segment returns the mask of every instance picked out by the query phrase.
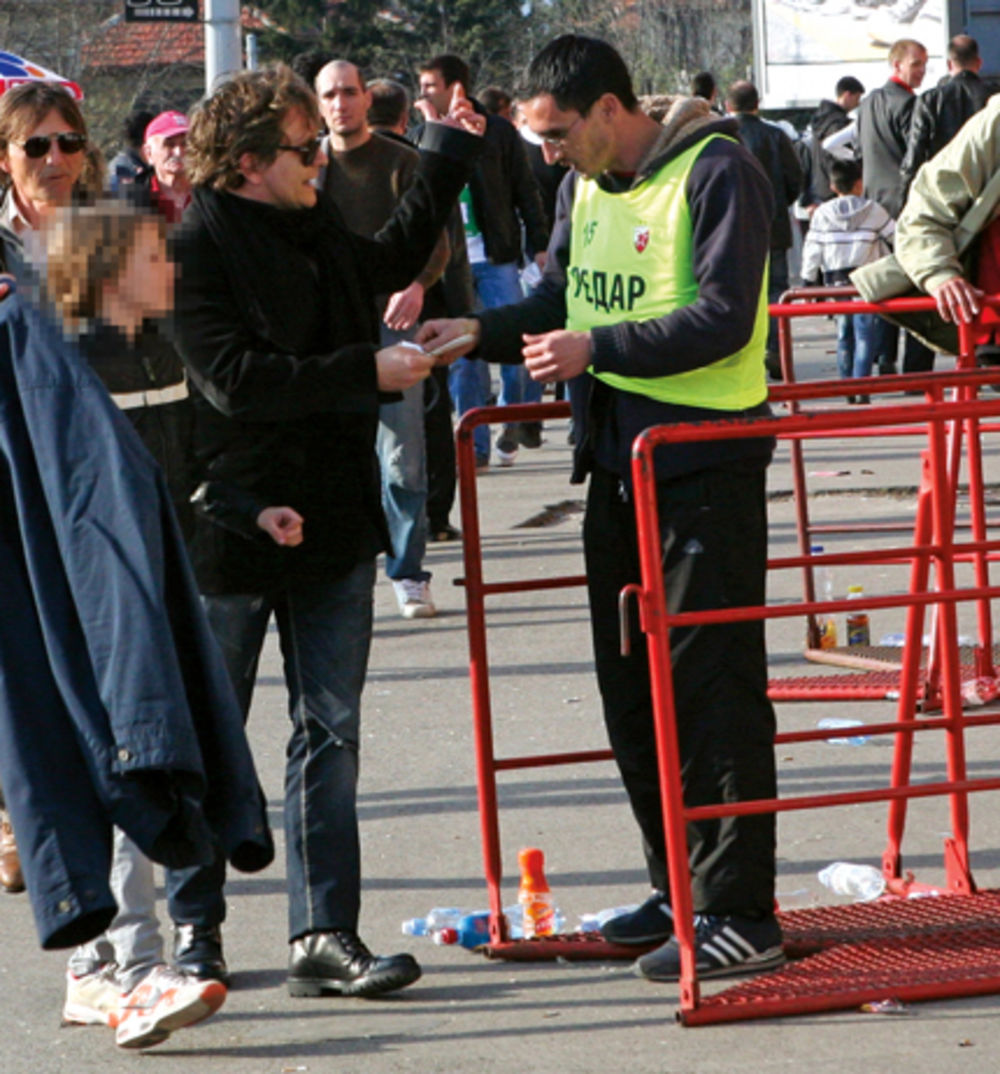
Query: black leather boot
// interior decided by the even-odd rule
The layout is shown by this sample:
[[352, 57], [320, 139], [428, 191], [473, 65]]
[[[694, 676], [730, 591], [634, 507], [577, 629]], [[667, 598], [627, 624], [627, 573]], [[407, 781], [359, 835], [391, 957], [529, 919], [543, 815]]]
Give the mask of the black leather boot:
[[180, 924], [175, 926], [173, 961], [176, 970], [186, 975], [203, 979], [213, 979], [229, 985], [228, 969], [223, 955], [221, 931], [219, 927], [193, 924]]
[[400, 989], [416, 981], [421, 975], [420, 966], [410, 954], [378, 956], [372, 954], [357, 934], [350, 930], [339, 929], [310, 934], [295, 940], [291, 945], [288, 982], [289, 994], [294, 997], [315, 997], [327, 992], [348, 996], [374, 997]]

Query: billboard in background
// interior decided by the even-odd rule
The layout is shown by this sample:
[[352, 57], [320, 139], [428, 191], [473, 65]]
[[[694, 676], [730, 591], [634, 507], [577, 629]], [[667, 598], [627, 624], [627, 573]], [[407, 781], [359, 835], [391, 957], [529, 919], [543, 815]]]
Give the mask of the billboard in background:
[[930, 58], [923, 88], [930, 88], [947, 72], [944, 55], [947, 39], [944, 0], [765, 0], [753, 0], [755, 69], [764, 108], [814, 107], [823, 98], [832, 98], [837, 80], [847, 74], [859, 78], [868, 90], [883, 84], [888, 77], [887, 54], [892, 42], [902, 38], [914, 38], [926, 47]]

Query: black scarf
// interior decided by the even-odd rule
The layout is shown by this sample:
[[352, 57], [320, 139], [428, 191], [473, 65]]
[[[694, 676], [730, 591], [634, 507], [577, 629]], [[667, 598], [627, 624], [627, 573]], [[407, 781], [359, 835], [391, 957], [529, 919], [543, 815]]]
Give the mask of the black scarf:
[[[312, 208], [285, 209], [207, 188], [195, 188], [193, 200], [221, 254], [246, 321], [253, 331], [283, 352], [294, 354], [328, 351], [348, 343], [378, 342], [370, 284], [344, 268], [357, 269], [362, 260], [347, 251], [353, 240], [335, 206], [322, 194]], [[312, 324], [302, 318], [315, 317], [318, 310], [320, 317]]]

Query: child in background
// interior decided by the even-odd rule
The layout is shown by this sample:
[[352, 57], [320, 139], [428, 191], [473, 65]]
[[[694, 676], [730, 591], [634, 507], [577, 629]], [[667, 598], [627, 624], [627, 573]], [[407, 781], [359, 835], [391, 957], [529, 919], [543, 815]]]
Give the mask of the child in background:
[[[853, 160], [835, 160], [830, 167], [831, 189], [838, 196], [816, 207], [803, 247], [801, 276], [806, 283], [822, 282], [832, 286], [849, 284], [849, 272], [889, 253], [895, 225], [888, 213], [875, 202], [862, 196], [862, 178], [860, 165]], [[838, 314], [837, 364], [840, 377], [846, 379], [871, 376], [874, 356], [875, 314]], [[869, 404], [870, 396], [850, 394], [847, 398], [849, 404]]]

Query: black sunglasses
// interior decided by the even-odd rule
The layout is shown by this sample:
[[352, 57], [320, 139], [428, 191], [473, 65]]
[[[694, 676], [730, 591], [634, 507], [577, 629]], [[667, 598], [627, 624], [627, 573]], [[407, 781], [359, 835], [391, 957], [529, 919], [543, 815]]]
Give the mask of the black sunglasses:
[[24, 151], [26, 156], [31, 159], [40, 159], [49, 154], [53, 140], [57, 143], [61, 153], [68, 155], [78, 153], [86, 147], [87, 137], [77, 132], [65, 132], [52, 135], [37, 135], [30, 137], [23, 143], [17, 143]]
[[278, 145], [277, 150], [290, 151], [299, 154], [303, 166], [309, 167], [314, 163], [321, 147], [322, 138], [318, 136], [313, 139], [301, 145]]

